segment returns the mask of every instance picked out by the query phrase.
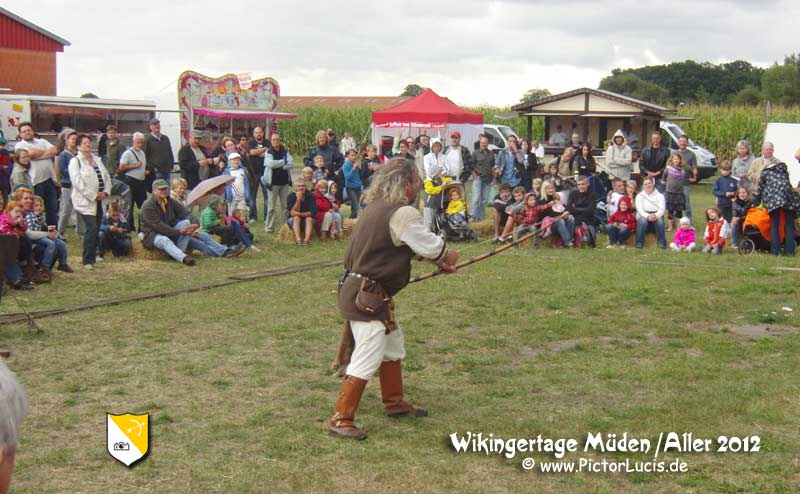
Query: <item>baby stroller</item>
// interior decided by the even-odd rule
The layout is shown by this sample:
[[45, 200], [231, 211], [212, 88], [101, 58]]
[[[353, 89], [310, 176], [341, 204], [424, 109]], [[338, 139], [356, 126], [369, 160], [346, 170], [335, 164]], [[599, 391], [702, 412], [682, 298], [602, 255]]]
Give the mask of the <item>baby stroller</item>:
[[458, 240], [463, 241], [478, 240], [476, 233], [469, 228], [469, 216], [467, 211], [464, 212], [464, 222], [458, 222], [448, 216], [446, 211], [450, 201], [450, 196], [451, 190], [455, 189], [459, 190], [462, 201], [466, 197], [463, 183], [456, 181], [451, 181], [444, 185], [441, 194], [441, 204], [436, 213], [433, 226], [433, 232], [447, 240]]
[[[748, 210], [742, 226], [743, 234], [738, 246], [738, 252], [742, 255], [749, 255], [756, 251], [763, 252], [770, 252], [771, 234], [771, 226], [769, 214], [765, 208], [761, 207], [756, 207]], [[780, 231], [785, 232], [785, 214], [781, 210], [780, 223]], [[800, 243], [800, 233], [795, 228], [795, 244]], [[780, 238], [783, 244], [784, 238]]]

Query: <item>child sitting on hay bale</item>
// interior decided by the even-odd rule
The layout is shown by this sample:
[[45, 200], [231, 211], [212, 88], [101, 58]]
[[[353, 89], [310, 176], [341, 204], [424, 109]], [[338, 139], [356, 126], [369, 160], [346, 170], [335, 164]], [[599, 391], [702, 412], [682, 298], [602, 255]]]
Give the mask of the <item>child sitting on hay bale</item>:
[[200, 230], [208, 234], [219, 236], [222, 244], [229, 246], [233, 246], [241, 244], [248, 248], [252, 247], [252, 238], [244, 234], [243, 230], [237, 221], [227, 224], [225, 218], [225, 213], [226, 205], [224, 200], [219, 196], [211, 194], [207, 205], [202, 212], [200, 222]]

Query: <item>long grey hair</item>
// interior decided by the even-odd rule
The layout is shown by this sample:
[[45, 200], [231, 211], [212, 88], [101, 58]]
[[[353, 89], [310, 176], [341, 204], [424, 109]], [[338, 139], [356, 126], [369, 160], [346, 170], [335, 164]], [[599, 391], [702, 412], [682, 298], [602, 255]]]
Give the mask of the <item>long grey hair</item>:
[[400, 158], [392, 158], [383, 165], [371, 178], [371, 184], [365, 193], [364, 200], [367, 204], [377, 199], [382, 199], [388, 203], [394, 205], [401, 204], [403, 205], [408, 204], [409, 200], [406, 194], [407, 187], [413, 180], [418, 171], [412, 161]]

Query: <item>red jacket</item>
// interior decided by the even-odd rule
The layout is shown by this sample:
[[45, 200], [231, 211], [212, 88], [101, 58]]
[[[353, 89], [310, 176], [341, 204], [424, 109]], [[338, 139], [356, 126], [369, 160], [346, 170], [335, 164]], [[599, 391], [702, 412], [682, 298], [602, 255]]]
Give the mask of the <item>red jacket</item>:
[[316, 202], [316, 224], [317, 228], [321, 228], [324, 216], [328, 211], [332, 209], [332, 204], [330, 200], [321, 193], [315, 189], [314, 194]]
[[632, 232], [636, 230], [636, 225], [637, 223], [635, 214], [634, 214], [629, 210], [624, 213], [618, 210], [609, 218], [608, 224], [610, 225], [618, 223], [623, 223]]
[[[619, 199], [617, 211], [609, 217], [608, 224], [611, 225], [618, 223], [624, 223], [631, 232], [636, 231], [637, 220], [632, 206], [632, 202], [630, 196], [624, 196]], [[619, 204], [623, 203], [624, 202], [628, 205], [627, 211], [623, 213], [619, 208]]]

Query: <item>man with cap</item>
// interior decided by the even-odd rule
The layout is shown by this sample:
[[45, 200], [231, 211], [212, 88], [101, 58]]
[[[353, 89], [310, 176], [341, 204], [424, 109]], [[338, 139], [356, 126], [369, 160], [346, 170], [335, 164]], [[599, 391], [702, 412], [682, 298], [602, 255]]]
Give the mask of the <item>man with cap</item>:
[[199, 231], [199, 225], [192, 220], [190, 211], [178, 202], [170, 197], [169, 183], [162, 179], [156, 179], [153, 183], [153, 194], [142, 206], [140, 214], [141, 230], [144, 237], [142, 241], [145, 248], [162, 250], [174, 259], [188, 266], [193, 266], [196, 261], [185, 253], [187, 248], [193, 248], [215, 257], [229, 257], [238, 256], [246, 249], [241, 243], [231, 248], [227, 248], [215, 241], [207, 234]]
[[174, 156], [169, 138], [161, 133], [160, 121], [156, 118], [152, 118], [149, 124], [150, 132], [146, 137], [144, 149], [147, 161], [147, 165], [150, 170], [148, 181], [155, 179], [161, 179], [166, 181], [169, 186], [171, 180], [170, 176], [175, 162]]
[[446, 168], [444, 175], [452, 177], [455, 180], [461, 180], [466, 171], [466, 178], [468, 178], [470, 171], [470, 153], [468, 148], [460, 144], [461, 134], [457, 131], [453, 131], [450, 136], [451, 143], [444, 153]]
[[192, 130], [190, 140], [179, 151], [178, 156], [178, 160], [181, 171], [181, 175], [187, 182], [187, 186], [189, 190], [194, 189], [199, 182], [209, 177], [210, 166], [218, 165], [221, 159], [221, 157], [211, 158], [209, 153], [200, 143], [201, 132], [196, 130]]

